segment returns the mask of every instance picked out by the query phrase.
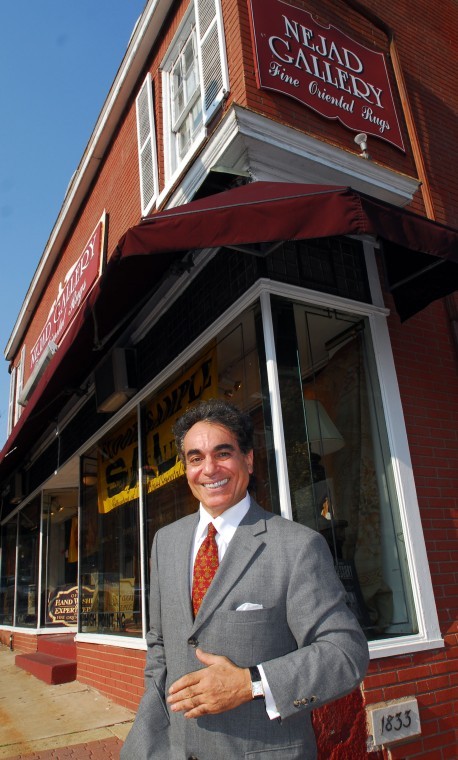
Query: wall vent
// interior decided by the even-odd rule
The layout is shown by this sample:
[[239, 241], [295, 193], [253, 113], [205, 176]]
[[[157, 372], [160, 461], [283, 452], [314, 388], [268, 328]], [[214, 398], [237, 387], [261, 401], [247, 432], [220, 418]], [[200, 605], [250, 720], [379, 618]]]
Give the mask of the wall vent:
[[94, 372], [97, 411], [106, 413], [117, 411], [130, 398], [137, 392], [136, 369], [136, 360], [135, 349], [117, 347], [104, 359]]

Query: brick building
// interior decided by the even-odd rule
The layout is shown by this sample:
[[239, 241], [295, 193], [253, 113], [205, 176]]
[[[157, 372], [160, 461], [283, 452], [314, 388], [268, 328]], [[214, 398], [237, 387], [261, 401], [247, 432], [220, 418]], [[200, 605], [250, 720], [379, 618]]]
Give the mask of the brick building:
[[134, 710], [142, 694], [147, 622], [148, 554], [155, 530], [194, 509], [171, 440], [171, 425], [180, 411], [197, 399], [221, 394], [252, 414], [256, 430], [255, 497], [267, 508], [322, 532], [370, 644], [371, 666], [360, 692], [315, 711], [315, 725], [322, 758], [457, 758], [457, 390], [458, 178], [453, 166], [458, 101], [456, 3], [446, 0], [439, 9], [428, 3], [323, 0], [149, 0], [135, 30], [50, 236], [5, 351], [11, 374], [8, 439], [0, 455], [1, 521], [0, 640], [32, 655], [51, 635], [75, 638], [78, 677]]

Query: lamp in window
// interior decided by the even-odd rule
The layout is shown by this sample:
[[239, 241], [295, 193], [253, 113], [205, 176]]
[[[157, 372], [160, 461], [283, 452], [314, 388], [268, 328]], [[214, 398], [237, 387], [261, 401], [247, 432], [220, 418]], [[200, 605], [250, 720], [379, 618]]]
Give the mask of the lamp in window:
[[322, 403], [315, 399], [304, 399], [304, 405], [306, 420], [308, 440], [311, 453], [319, 456], [319, 458], [335, 452], [342, 448], [345, 444], [344, 439], [329, 416]]

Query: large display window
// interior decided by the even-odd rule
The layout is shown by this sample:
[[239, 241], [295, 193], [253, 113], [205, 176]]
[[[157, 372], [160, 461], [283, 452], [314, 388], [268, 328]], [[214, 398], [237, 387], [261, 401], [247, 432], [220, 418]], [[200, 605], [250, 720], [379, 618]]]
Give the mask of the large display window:
[[15, 625], [21, 627], [29, 627], [36, 628], [38, 624], [39, 562], [41, 505], [40, 498], [38, 497], [19, 512], [17, 567], [16, 603], [15, 612]]
[[65, 489], [60, 491], [45, 491], [43, 495], [43, 551], [42, 574], [42, 597], [44, 602], [41, 607], [42, 627], [73, 627], [77, 626], [78, 600], [77, 572], [78, 564], [78, 489]]
[[416, 633], [417, 627], [400, 515], [368, 321], [364, 318], [330, 309], [308, 306], [280, 298], [272, 298], [272, 311], [292, 513], [293, 519], [319, 531], [326, 538], [335, 561], [336, 570], [347, 589], [347, 597], [369, 639]]
[[81, 579], [80, 630], [84, 632], [93, 632], [129, 636], [142, 636], [139, 519], [138, 451], [137, 418], [134, 414], [99, 441], [82, 460], [82, 474], [80, 575]]
[[1, 526], [0, 581], [0, 624], [7, 625], [12, 625], [14, 618], [14, 603], [16, 558], [17, 526], [17, 515], [7, 523]]

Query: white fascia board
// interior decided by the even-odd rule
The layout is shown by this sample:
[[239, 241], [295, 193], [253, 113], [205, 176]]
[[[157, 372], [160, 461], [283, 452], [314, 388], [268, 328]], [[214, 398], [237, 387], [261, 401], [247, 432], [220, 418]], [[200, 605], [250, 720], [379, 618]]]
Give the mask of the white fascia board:
[[275, 178], [279, 181], [299, 182], [344, 185], [398, 206], [404, 206], [410, 202], [420, 185], [419, 180], [380, 165], [369, 159], [364, 159], [358, 154], [310, 136], [298, 130], [267, 118], [255, 112], [237, 107], [236, 112], [240, 133], [245, 137], [249, 156], [252, 160], [252, 171], [256, 165], [256, 179], [263, 180]]
[[62, 244], [76, 216], [80, 206], [100, 165], [102, 158], [118, 124], [121, 115], [133, 91], [135, 85], [145, 65], [153, 45], [158, 37], [173, 0], [149, 0], [132, 33], [127, 50], [106, 99], [78, 167], [71, 179], [58, 216], [29, 287], [20, 311], [4, 352], [6, 360], [11, 360], [17, 351], [28, 323], [42, 295], [42, 288], [54, 265]]
[[337, 147], [234, 104], [228, 111], [199, 155], [199, 160], [183, 168], [180, 180], [173, 192], [171, 185], [165, 187], [159, 197], [158, 204], [166, 200], [168, 208], [188, 202], [200, 186], [213, 166], [222, 164], [235, 170], [248, 171], [253, 179], [261, 181], [294, 182], [343, 185], [401, 207], [409, 203], [420, 186], [419, 180], [384, 167], [351, 152]]

